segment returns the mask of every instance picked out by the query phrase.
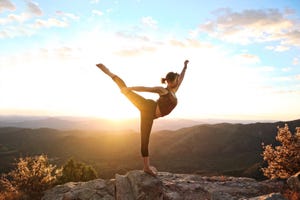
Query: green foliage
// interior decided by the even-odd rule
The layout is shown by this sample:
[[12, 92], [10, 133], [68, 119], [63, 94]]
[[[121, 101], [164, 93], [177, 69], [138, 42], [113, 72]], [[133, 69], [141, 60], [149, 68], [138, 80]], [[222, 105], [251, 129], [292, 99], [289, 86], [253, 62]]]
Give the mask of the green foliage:
[[282, 144], [273, 148], [272, 145], [263, 146], [264, 150], [263, 154], [263, 159], [268, 162], [268, 167], [262, 169], [265, 176], [272, 179], [275, 178], [287, 178], [296, 173], [300, 170], [300, 128], [296, 128], [296, 133], [294, 134], [291, 133], [287, 124], [282, 128], [278, 128], [278, 133], [275, 139]]
[[96, 179], [98, 177], [96, 172], [94, 168], [91, 166], [87, 165], [84, 163], [75, 161], [74, 159], [70, 159], [62, 168], [62, 174], [59, 178], [57, 183], [61, 184], [68, 182], [72, 182], [85, 181]]
[[42, 192], [52, 187], [56, 181], [59, 170], [56, 170], [56, 166], [49, 164], [48, 158], [44, 155], [39, 156], [31, 157], [19, 158], [19, 160], [16, 164], [16, 168], [7, 174], [4, 174], [1, 178], [0, 182], [0, 186], [3, 196], [7, 199], [38, 199], [42, 196]]
[[40, 156], [20, 158], [16, 164], [16, 168], [8, 173], [4, 174], [0, 177], [0, 200], [17, 200], [40, 199], [42, 196], [44, 191], [50, 188], [56, 184], [60, 184], [72, 181], [86, 181], [91, 180], [97, 178], [97, 174], [93, 167], [80, 162], [75, 161], [71, 159], [64, 165], [62, 169], [58, 169], [54, 166], [50, 164], [46, 155], [40, 155]]

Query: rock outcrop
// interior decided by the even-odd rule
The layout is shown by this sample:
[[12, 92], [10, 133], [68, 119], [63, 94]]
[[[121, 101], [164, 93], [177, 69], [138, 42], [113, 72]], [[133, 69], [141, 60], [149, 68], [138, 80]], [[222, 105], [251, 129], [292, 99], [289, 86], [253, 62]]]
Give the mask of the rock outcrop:
[[114, 180], [112, 180], [95, 179], [91, 181], [85, 182], [70, 182], [63, 185], [59, 185], [47, 191], [42, 199], [43, 200], [95, 200], [99, 199], [108, 200], [112, 200], [114, 199], [115, 187]]
[[127, 175], [116, 175], [115, 179], [109, 180], [98, 179], [87, 182], [72, 182], [56, 186], [46, 192], [42, 200], [95, 200], [99, 199], [110, 200], [189, 200], [240, 200], [245, 199], [258, 200], [284, 200], [284, 197], [279, 193], [284, 183], [279, 181], [262, 181], [260, 182], [250, 178], [232, 177], [217, 176], [207, 177], [198, 175], [182, 174], [174, 174], [166, 172], [159, 172], [157, 177], [153, 177], [139, 170], [128, 171]]
[[298, 191], [300, 191], [300, 170], [299, 172], [287, 179], [287, 183], [291, 189]]

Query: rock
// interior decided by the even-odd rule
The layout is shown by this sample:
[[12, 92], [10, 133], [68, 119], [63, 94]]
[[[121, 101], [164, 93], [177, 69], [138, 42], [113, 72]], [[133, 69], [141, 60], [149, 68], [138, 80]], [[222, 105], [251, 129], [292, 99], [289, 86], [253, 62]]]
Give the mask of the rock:
[[289, 187], [293, 190], [300, 191], [300, 170], [299, 172], [287, 179], [287, 183]]
[[251, 198], [248, 200], [286, 200], [286, 198], [282, 197], [284, 196], [279, 193], [271, 193], [271, 194], [259, 196], [257, 197]]
[[96, 179], [91, 181], [85, 182], [73, 182], [67, 183], [63, 185], [59, 185], [45, 192], [45, 194], [42, 199], [43, 200], [78, 200], [76, 199], [85, 200], [95, 200], [99, 199], [106, 200], [114, 200], [114, 180], [105, 181], [105, 180], [100, 179]]
[[77, 199], [84, 200], [91, 200], [102, 199], [109, 200], [113, 199], [122, 200], [205, 200], [243, 200], [247, 199], [258, 200], [262, 199], [269, 200], [280, 200], [284, 199], [279, 193], [283, 186], [283, 182], [273, 180], [263, 181], [260, 182], [250, 178], [232, 177], [217, 176], [207, 177], [199, 175], [183, 174], [174, 174], [166, 172], [159, 172], [157, 177], [154, 177], [139, 170], [133, 170], [124, 175], [117, 174], [114, 180], [107, 180], [97, 179], [89, 182], [69, 183], [57, 186], [47, 191], [42, 199], [43, 200], [73, 200]]
[[161, 180], [143, 172], [144, 171], [134, 170], [136, 171], [132, 171], [128, 172], [125, 176], [120, 175], [116, 175], [116, 199], [119, 200], [131, 200], [135, 199], [146, 200], [163, 200], [163, 186]]
[[161, 179], [163, 183], [164, 195], [164, 199], [171, 200], [193, 200], [191, 199], [204, 200], [210, 199], [213, 200], [227, 200], [242, 199], [246, 199], [260, 195], [269, 193], [273, 191], [278, 191], [278, 182], [257, 182], [256, 180], [248, 178], [226, 177], [205, 177], [197, 175], [175, 174], [168, 173], [164, 172], [159, 172], [159, 179]]

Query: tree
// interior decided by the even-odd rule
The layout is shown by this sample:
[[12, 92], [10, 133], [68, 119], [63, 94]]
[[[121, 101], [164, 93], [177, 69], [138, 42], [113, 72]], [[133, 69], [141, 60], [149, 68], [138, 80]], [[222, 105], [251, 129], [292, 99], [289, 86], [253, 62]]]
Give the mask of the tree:
[[296, 173], [300, 170], [300, 127], [296, 128], [295, 134], [292, 134], [289, 129], [287, 123], [283, 128], [278, 127], [278, 132], [276, 138], [276, 140], [282, 144], [273, 148], [272, 145], [263, 146], [264, 151], [262, 155], [264, 160], [267, 161], [268, 165], [266, 168], [261, 168], [265, 176], [272, 179], [277, 178], [281, 178], [285, 179]]
[[59, 178], [57, 183], [62, 184], [68, 182], [72, 182], [85, 181], [92, 180], [98, 177], [96, 172], [95, 169], [91, 166], [87, 165], [84, 163], [75, 161], [74, 159], [71, 159], [67, 161], [67, 162], [62, 168], [62, 174]]
[[23, 158], [19, 158], [19, 160], [16, 164], [16, 168], [7, 174], [5, 174], [1, 177], [0, 184], [1, 188], [10, 196], [10, 199], [18, 199], [17, 195], [18, 196], [22, 196], [22, 199], [39, 199], [44, 191], [50, 188], [55, 184], [57, 177], [60, 171], [55, 169], [57, 167], [50, 164], [46, 155], [39, 155], [41, 156], [27, 157]]

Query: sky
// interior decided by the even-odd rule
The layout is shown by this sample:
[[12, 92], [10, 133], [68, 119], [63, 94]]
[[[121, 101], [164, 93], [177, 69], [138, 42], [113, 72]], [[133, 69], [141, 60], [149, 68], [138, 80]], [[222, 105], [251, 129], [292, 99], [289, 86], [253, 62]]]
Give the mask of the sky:
[[[102, 62], [113, 72], [121, 77], [130, 86], [163, 86], [160, 81], [169, 71], [180, 72], [186, 59], [190, 61], [184, 80], [177, 93], [178, 105], [167, 118], [206, 119], [267, 120], [291, 120], [300, 119], [300, 0], [253, 0], [249, 1], [231, 0], [213, 0], [209, 1], [189, 0], [182, 1], [134, 0], [111, 1], [105, 0], [55, 0], [51, 1], [31, 0], [0, 0], [0, 114], [7, 115], [81, 116], [115, 119], [134, 118], [139, 116], [139, 112], [120, 92], [117, 86], [94, 65]], [[157, 99], [157, 94], [139, 93], [146, 98]]]

